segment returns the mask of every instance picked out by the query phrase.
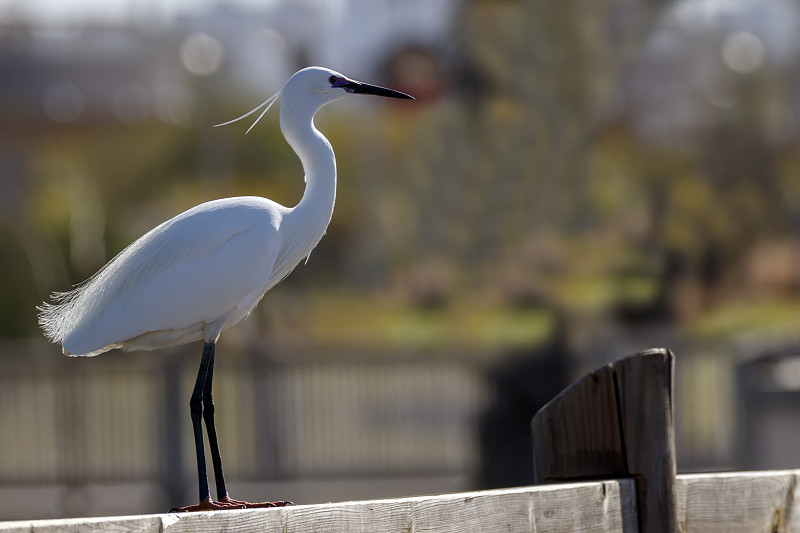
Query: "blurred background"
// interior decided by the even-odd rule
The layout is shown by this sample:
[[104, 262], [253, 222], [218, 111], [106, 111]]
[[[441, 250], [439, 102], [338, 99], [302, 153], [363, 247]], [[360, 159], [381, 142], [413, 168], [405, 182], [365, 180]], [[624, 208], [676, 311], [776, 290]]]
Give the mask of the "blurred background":
[[315, 64], [415, 95], [415, 103], [354, 99], [324, 108], [316, 121], [338, 153], [339, 191], [332, 225], [311, 258], [269, 294], [249, 319], [226, 332], [219, 344], [215, 392], [222, 450], [233, 497], [311, 503], [521, 485], [532, 481], [529, 422], [538, 407], [584, 372], [647, 347], [668, 347], [677, 354], [676, 426], [679, 471], [798, 467], [800, 429], [800, 1], [796, 0], [191, 0], [0, 0], [0, 476], [0, 519], [148, 513], [195, 502], [197, 480], [187, 405], [201, 350], [200, 344], [132, 355], [114, 352], [95, 359], [65, 359], [38, 331], [35, 307], [51, 294], [83, 281], [140, 234], [192, 205], [215, 198], [254, 193], [293, 206], [303, 193], [302, 167], [282, 138], [274, 110], [246, 137], [246, 124], [210, 128], [241, 114], [274, 93], [296, 69]]

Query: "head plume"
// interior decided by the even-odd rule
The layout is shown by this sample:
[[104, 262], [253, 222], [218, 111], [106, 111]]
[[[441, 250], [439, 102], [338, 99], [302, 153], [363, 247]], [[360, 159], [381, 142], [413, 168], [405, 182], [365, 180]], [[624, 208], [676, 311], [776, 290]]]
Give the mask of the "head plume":
[[272, 105], [280, 96], [282, 92], [282, 89], [260, 104], [255, 108], [241, 116], [226, 122], [214, 125], [216, 127], [227, 125], [243, 119], [251, 115], [264, 107], [264, 109], [249, 128], [246, 132], [246, 135], [255, 126], [266, 113]]

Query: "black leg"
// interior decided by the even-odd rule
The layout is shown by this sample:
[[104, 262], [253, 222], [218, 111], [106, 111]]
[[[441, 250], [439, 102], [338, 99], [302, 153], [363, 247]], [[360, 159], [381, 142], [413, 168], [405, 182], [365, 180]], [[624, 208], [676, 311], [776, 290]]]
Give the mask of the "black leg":
[[[212, 392], [215, 343], [204, 343], [200, 366], [190, 402], [190, 408], [194, 434], [197, 461], [200, 504], [173, 509], [176, 512], [197, 511], [215, 509], [226, 509], [272, 507], [288, 505], [293, 505], [288, 501], [251, 503], [231, 499], [228, 495], [224, 478], [214, 419], [214, 409]], [[218, 501], [211, 501], [205, 460], [202, 426], [204, 420], [207, 429], [216, 483]]]
[[204, 353], [209, 351], [209, 363], [202, 394], [203, 416], [208, 436], [212, 461], [216, 483], [217, 499], [222, 500], [226, 499], [228, 495], [223, 473], [221, 457], [219, 447], [215, 425], [214, 412], [215, 410], [212, 395], [212, 389], [214, 365], [215, 344], [211, 343], [207, 343], [204, 349]]
[[202, 502], [210, 498], [210, 493], [208, 483], [205, 458], [202, 427], [203, 409], [203, 395], [210, 365], [213, 361], [214, 347], [214, 343], [205, 343], [199, 369], [196, 381], [190, 401], [190, 410], [195, 443], [197, 463], [199, 490], [199, 500]]

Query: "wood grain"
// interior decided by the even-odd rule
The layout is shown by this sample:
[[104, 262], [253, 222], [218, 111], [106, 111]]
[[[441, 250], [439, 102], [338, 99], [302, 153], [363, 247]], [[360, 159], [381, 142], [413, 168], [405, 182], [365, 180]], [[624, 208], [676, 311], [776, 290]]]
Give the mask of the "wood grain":
[[681, 475], [677, 477], [677, 516], [682, 531], [694, 531], [712, 533], [737, 533], [766, 532], [773, 533], [800, 532], [800, 489], [798, 485], [800, 470], [742, 472], [711, 474]]
[[392, 532], [402, 533], [525, 532], [600, 532], [619, 533], [636, 532], [635, 490], [631, 480], [541, 486], [397, 499], [340, 503], [271, 509], [103, 518], [0, 523], [0, 533], [28, 533], [137, 531], [143, 533], [267, 532], [296, 533], [326, 532], [357, 533]]
[[537, 413], [532, 422], [533, 441], [534, 483], [544, 483], [580, 479], [613, 478], [628, 475], [623, 453], [612, 365], [607, 365], [588, 374], [564, 390]]
[[676, 472], [673, 419], [673, 391], [674, 357], [668, 350], [654, 349], [622, 359], [591, 372], [564, 390], [536, 414], [532, 422], [534, 477], [536, 483], [583, 479], [633, 478], [636, 482], [639, 527], [641, 531], [651, 533], [677, 533], [674, 483]]
[[[340, 503], [259, 510], [229, 511], [181, 515], [171, 514], [140, 516], [10, 522], [0, 523], [0, 533], [103, 533], [128, 531], [144, 533], [227, 532], [233, 533], [258, 532], [302, 533], [322, 531], [336, 533], [398, 532], [403, 533], [442, 532], [583, 532], [634, 533], [638, 531], [634, 480], [562, 484], [399, 499]], [[680, 475], [676, 478], [678, 524], [682, 533], [781, 533], [800, 532], [800, 470]]]
[[636, 480], [637, 488], [640, 531], [645, 532], [678, 533], [675, 486], [676, 460], [674, 437], [673, 395], [674, 357], [668, 350], [652, 350], [614, 363], [619, 405], [621, 429], [625, 447], [625, 457], [628, 474]]

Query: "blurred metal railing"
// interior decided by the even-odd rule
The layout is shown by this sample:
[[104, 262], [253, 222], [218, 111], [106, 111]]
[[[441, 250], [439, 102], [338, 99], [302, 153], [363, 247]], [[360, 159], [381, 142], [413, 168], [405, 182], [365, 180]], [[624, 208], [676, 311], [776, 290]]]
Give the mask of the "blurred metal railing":
[[[350, 353], [346, 358], [268, 356], [262, 353], [218, 357], [214, 391], [218, 426], [226, 472], [230, 478], [252, 481], [347, 476], [376, 476], [467, 473], [476, 470], [479, 455], [475, 420], [486, 402], [487, 386], [480, 362], [432, 354], [410, 357], [337, 348]], [[0, 485], [61, 484], [138, 480], [159, 482], [169, 493], [178, 494], [194, 481], [195, 462], [187, 404], [200, 355], [189, 348], [143, 354], [110, 353], [93, 359], [66, 358], [42, 343], [13, 343], [0, 346]]]

